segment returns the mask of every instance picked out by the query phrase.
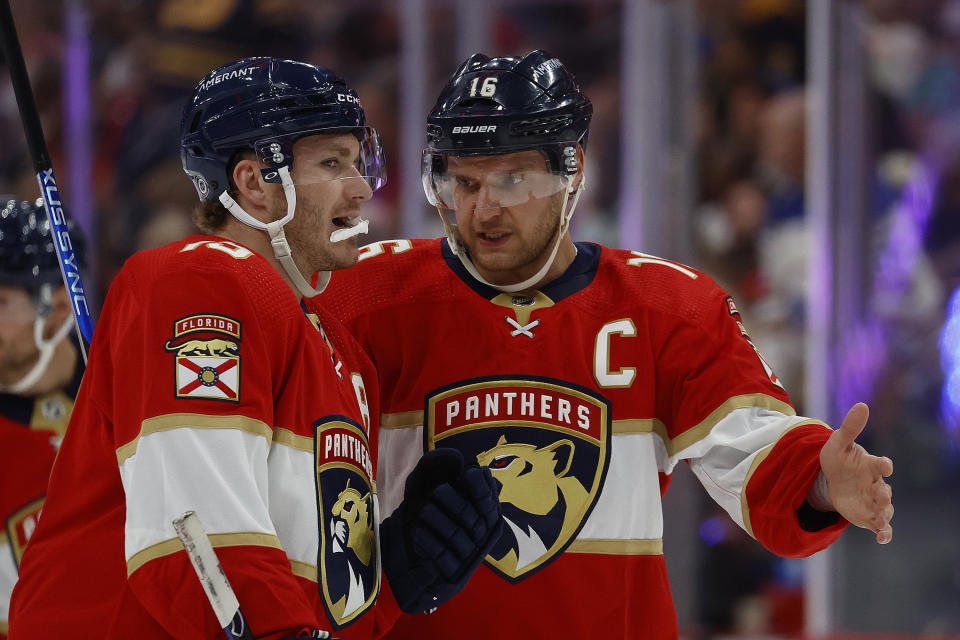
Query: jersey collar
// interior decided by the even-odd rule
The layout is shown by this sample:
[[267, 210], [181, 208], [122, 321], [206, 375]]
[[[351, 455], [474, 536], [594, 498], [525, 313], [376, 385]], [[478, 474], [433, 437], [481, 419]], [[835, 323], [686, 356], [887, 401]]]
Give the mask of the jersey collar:
[[[593, 243], [576, 242], [577, 256], [564, 273], [538, 289], [555, 303], [585, 288], [592, 282], [598, 267], [601, 250], [601, 246]], [[503, 292], [478, 281], [469, 274], [460, 261], [453, 253], [445, 237], [441, 242], [442, 256], [448, 267], [473, 290], [484, 298], [491, 300]]]

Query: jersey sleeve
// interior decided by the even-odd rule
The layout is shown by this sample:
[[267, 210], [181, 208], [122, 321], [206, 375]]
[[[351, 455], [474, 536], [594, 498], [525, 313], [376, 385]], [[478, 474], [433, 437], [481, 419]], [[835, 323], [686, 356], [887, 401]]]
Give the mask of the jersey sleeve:
[[125, 305], [126, 321], [114, 323], [116, 333], [111, 336], [111, 359], [114, 371], [114, 444], [125, 497], [125, 554], [129, 584], [140, 604], [175, 638], [217, 637], [222, 633], [171, 523], [173, 519], [188, 510], [196, 511], [208, 533], [250, 625], [261, 638], [281, 637], [320, 626], [318, 617], [292, 572], [290, 562], [280, 544], [268, 507], [268, 459], [273, 432], [273, 395], [284, 380], [284, 322], [264, 326], [263, 310], [248, 298], [240, 278], [213, 264], [208, 268], [181, 269], [155, 279], [148, 290], [134, 288], [128, 295], [137, 299]]
[[662, 340], [657, 362], [657, 415], [664, 422], [668, 436], [663, 471], [669, 473], [677, 462], [685, 460], [711, 497], [744, 529], [775, 554], [792, 557], [809, 555], [829, 545], [839, 536], [847, 522], [834, 518], [828, 526], [812, 527], [797, 515], [819, 471], [819, 452], [832, 430], [822, 422], [797, 416], [780, 381], [750, 339], [732, 299], [714, 286], [695, 313], [684, 319], [659, 325]]

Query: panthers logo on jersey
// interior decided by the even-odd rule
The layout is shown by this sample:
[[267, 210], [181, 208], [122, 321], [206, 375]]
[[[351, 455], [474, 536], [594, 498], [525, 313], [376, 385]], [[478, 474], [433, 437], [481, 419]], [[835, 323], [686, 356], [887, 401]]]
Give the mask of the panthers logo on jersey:
[[425, 448], [454, 447], [463, 452], [466, 459], [488, 467], [500, 486], [500, 500], [507, 529], [485, 561], [500, 576], [517, 583], [557, 558], [575, 538], [591, 512], [602, 487], [609, 462], [611, 417], [610, 401], [591, 390], [562, 380], [525, 376], [498, 376], [464, 380], [427, 394], [425, 405]]
[[360, 424], [343, 416], [331, 416], [315, 423], [315, 465], [319, 516], [318, 587], [329, 617], [338, 629], [350, 624], [371, 607], [379, 591], [380, 572], [375, 536], [377, 513], [372, 477], [372, 466], [366, 432]]

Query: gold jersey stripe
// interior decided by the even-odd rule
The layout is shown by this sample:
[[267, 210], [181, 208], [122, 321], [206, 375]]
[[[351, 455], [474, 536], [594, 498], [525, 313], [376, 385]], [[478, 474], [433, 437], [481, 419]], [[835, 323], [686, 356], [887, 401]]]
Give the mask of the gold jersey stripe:
[[9, 633], [9, 629], [8, 622], [6, 621], [0, 621], [0, 634], [8, 635]]
[[[229, 533], [207, 534], [213, 547], [256, 546], [283, 549], [276, 535], [257, 532], [238, 532], [236, 533]], [[127, 562], [127, 571], [128, 577], [149, 561], [172, 554], [184, 549], [183, 545], [179, 538], [173, 538], [150, 546], [134, 554]]]
[[665, 440], [667, 451], [670, 456], [694, 444], [708, 435], [715, 425], [728, 415], [735, 410], [745, 408], [760, 408], [778, 412], [790, 416], [796, 415], [794, 409], [788, 404], [771, 396], [763, 394], [747, 394], [731, 397], [709, 414], [703, 421], [672, 439]]
[[7, 532], [5, 530], [1, 530], [3, 531], [0, 531], [0, 546], [9, 545], [9, 541]]
[[215, 415], [184, 413], [178, 413], [158, 416], [146, 419], [141, 424], [141, 429], [136, 438], [115, 450], [119, 465], [136, 453], [139, 440], [149, 434], [180, 428], [229, 429], [236, 429], [264, 437], [270, 442], [273, 436], [273, 429], [261, 421], [241, 415]]
[[636, 434], [655, 433], [661, 436], [662, 439], [666, 440], [666, 427], [660, 420], [654, 419], [625, 419], [612, 421], [612, 434]]
[[296, 576], [303, 578], [315, 583], [318, 582], [318, 571], [315, 565], [295, 560], [291, 560], [292, 573]]
[[381, 414], [380, 429], [393, 429], [408, 428], [422, 426], [424, 422], [424, 412], [420, 410], [418, 411], [412, 411], [388, 414]]
[[663, 555], [663, 546], [662, 539], [576, 539], [566, 548], [565, 553], [583, 553], [613, 555]]
[[287, 446], [294, 449], [311, 453], [314, 451], [314, 438], [310, 436], [299, 435], [290, 430], [280, 427], [276, 427], [273, 431], [273, 443]]
[[820, 425], [827, 429], [833, 431], [830, 427], [821, 421], [812, 419], [806, 420], [791, 426], [779, 436], [777, 440], [757, 453], [745, 477], [740, 497], [741, 503], [742, 515], [745, 529], [750, 536], [755, 538], [750, 517], [750, 513], [747, 498], [747, 488], [752, 477], [756, 469], [765, 459], [783, 436], [800, 426], [811, 425]]

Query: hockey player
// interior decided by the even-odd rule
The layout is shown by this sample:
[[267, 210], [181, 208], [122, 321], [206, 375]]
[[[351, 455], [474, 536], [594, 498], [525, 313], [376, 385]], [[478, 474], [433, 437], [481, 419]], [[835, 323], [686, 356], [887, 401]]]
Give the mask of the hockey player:
[[[306, 315], [300, 301], [320, 291], [330, 271], [356, 263], [356, 235], [367, 228], [359, 208], [385, 180], [385, 165], [377, 132], [367, 126], [358, 97], [342, 80], [324, 68], [286, 60], [253, 57], [213, 70], [198, 84], [185, 108], [181, 128], [182, 162], [201, 199], [194, 219], [205, 233], [131, 257], [112, 285], [97, 328], [84, 384], [52, 477], [42, 518], [23, 560], [11, 612], [11, 638], [219, 638], [223, 633], [170, 523], [188, 509], [199, 514], [256, 638], [299, 637], [320, 629], [348, 638], [374, 638], [399, 615], [398, 607], [419, 612], [446, 601], [465, 581], [500, 534], [499, 509], [489, 472], [476, 466], [465, 470], [460, 455], [446, 450], [425, 457], [412, 475], [393, 540], [377, 539], [378, 508], [374, 478], [378, 400], [375, 371], [351, 338], [324, 313]], [[392, 589], [381, 578], [381, 547]], [[317, 271], [324, 273], [315, 285], [307, 281]]]
[[853, 441], [866, 422], [866, 405], [856, 405], [836, 432], [818, 420], [797, 416], [782, 385], [752, 343], [733, 300], [706, 275], [690, 267], [639, 252], [572, 241], [568, 225], [585, 182], [584, 159], [592, 108], [561, 61], [539, 50], [521, 58], [473, 55], [452, 76], [428, 117], [422, 176], [426, 195], [442, 216], [446, 239], [380, 242], [361, 249], [359, 266], [337, 274], [317, 304], [330, 304], [370, 354], [381, 380], [380, 490], [386, 510], [399, 502], [404, 478], [422, 451], [452, 446], [491, 471], [499, 486], [506, 531], [462, 593], [429, 616], [404, 617], [390, 638], [456, 637], [462, 640], [552, 638], [676, 638], [677, 625], [663, 557], [661, 497], [677, 464], [686, 461], [707, 491], [735, 521], [769, 550], [785, 556], [808, 556], [835, 541], [848, 522], [874, 530], [879, 543], [891, 540], [891, 492], [883, 477], [892, 474], [892, 461], [868, 454]]
[[[17, 578], [17, 567], [26, 543], [34, 530], [59, 442], [65, 432], [83, 371], [78, 347], [69, 336], [74, 323], [70, 304], [62, 279], [49, 223], [40, 201], [21, 201], [8, 197], [0, 197], [0, 361], [0, 518], [4, 527], [0, 531], [0, 640], [6, 637], [10, 596]], [[75, 246], [83, 245], [79, 230], [69, 225]], [[83, 250], [76, 252], [83, 259]]]

